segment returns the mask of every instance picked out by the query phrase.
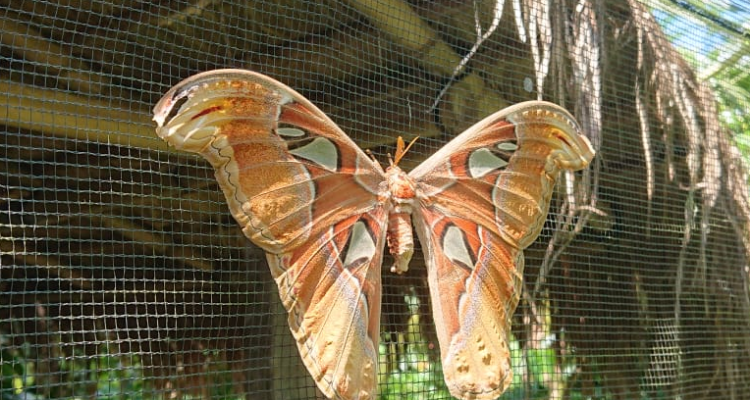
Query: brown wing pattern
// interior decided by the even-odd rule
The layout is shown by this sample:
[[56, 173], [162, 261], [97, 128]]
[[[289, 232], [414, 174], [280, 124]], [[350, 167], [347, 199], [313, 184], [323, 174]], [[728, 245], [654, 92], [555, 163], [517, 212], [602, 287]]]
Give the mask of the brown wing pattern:
[[511, 317], [517, 305], [521, 288], [523, 265], [523, 249], [536, 239], [546, 218], [555, 181], [561, 170], [582, 170], [590, 161], [595, 153], [575, 121], [565, 110], [551, 103], [527, 102], [503, 110], [485, 119], [459, 136], [409, 174], [417, 181], [419, 204], [414, 213], [415, 226], [427, 258], [430, 289], [446, 383], [454, 396], [464, 399], [496, 399], [512, 381], [508, 344]]
[[324, 114], [302, 96], [275, 80], [250, 71], [220, 70], [196, 75], [180, 83], [167, 93], [154, 109], [158, 135], [179, 149], [200, 154], [212, 164], [232, 214], [248, 238], [265, 251], [283, 303], [289, 313], [289, 322], [304, 362], [321, 390], [328, 397], [346, 399], [367, 399], [375, 397], [377, 378], [377, 356], [380, 308], [380, 269], [388, 212], [378, 200], [379, 185], [383, 180], [383, 170], [371, 160]]

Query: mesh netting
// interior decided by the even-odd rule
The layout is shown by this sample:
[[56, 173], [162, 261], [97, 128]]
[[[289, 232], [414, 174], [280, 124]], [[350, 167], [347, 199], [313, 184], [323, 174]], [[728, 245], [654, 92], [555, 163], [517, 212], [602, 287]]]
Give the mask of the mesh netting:
[[[356, 143], [386, 164], [398, 137], [421, 137], [400, 165], [408, 171], [468, 127], [496, 110], [526, 100], [547, 100], [564, 106], [577, 118], [598, 154], [587, 170], [560, 178], [542, 234], [526, 251], [522, 300], [514, 315], [510, 347], [514, 378], [503, 398], [600, 399], [747, 398], [750, 388], [750, 304], [748, 276], [750, 209], [745, 171], [733, 137], [747, 140], [748, 56], [748, 3], [708, 5], [695, 1], [483, 1], [353, 0], [344, 2], [203, 0], [148, 2], [1, 1], [0, 6], [0, 100], [3, 104], [0, 162], [0, 391], [1, 400], [55, 398], [119, 398], [313, 399], [322, 397], [300, 358], [262, 251], [248, 242], [232, 218], [211, 167], [201, 158], [173, 150], [154, 133], [151, 110], [168, 88], [197, 72], [220, 68], [243, 68], [269, 75], [302, 93], [331, 117]], [[398, 277], [384, 268], [378, 382], [380, 399], [450, 399], [442, 374], [422, 252], [418, 248], [408, 274]]]

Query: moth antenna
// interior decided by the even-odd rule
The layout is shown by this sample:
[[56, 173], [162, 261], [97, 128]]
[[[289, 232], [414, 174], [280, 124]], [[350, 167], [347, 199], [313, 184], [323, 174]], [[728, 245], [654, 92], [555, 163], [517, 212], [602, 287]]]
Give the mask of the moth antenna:
[[377, 161], [374, 155], [370, 149], [364, 149], [365, 153], [374, 161]]
[[[373, 162], [382, 173], [383, 171], [382, 167], [380, 163], [374, 155], [370, 149], [364, 149], [365, 153], [370, 157]], [[389, 162], [390, 160], [390, 154], [389, 156]]]
[[412, 140], [407, 146], [404, 146], [404, 142], [402, 137], [398, 137], [397, 142], [397, 147], [395, 157], [395, 165], [397, 165], [403, 157], [417, 140], [420, 136], [415, 136]]

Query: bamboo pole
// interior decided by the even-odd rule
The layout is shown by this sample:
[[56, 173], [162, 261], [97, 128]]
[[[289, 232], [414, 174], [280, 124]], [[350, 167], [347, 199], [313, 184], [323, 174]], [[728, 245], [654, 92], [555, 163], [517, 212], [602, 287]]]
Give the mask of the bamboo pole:
[[[350, 4], [369, 19], [371, 23], [384, 33], [397, 44], [405, 48], [407, 53], [419, 55], [419, 62], [427, 69], [437, 75], [444, 77], [453, 77], [464, 60], [449, 46], [440, 37], [434, 29], [416, 13], [412, 9], [406, 2], [399, 0], [351, 0]], [[470, 72], [460, 80], [472, 90], [477, 98], [496, 99], [491, 109], [496, 110], [509, 106], [507, 102], [500, 101], [496, 93], [487, 87], [481, 77], [475, 72]]]
[[166, 143], [156, 137], [154, 124], [150, 121], [150, 113], [140, 113], [115, 107], [105, 102], [93, 99], [89, 99], [59, 90], [25, 85], [14, 82], [1, 81], [0, 92], [6, 94], [0, 98], [0, 116], [7, 125], [38, 132], [43, 134], [77, 140], [163, 151], [169, 149]]
[[14, 18], [21, 19], [12, 12], [10, 17], [6, 16], [0, 20], [0, 43], [11, 48], [14, 53], [25, 60], [45, 66], [45, 71], [70, 88], [84, 93], [99, 94], [103, 92], [103, 87], [109, 84], [102, 76], [95, 73], [87, 63], [78, 58], [68, 55], [72, 52], [54, 41], [46, 39], [42, 33], [32, 27], [12, 21]]

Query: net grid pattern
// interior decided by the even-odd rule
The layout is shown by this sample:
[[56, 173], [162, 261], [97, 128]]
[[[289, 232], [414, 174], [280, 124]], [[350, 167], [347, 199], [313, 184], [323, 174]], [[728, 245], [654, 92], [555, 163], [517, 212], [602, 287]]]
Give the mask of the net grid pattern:
[[[743, 140], [733, 118], [749, 108], [740, 88], [750, 86], [749, 76], [716, 67], [710, 54], [726, 52], [740, 69], [750, 61], [739, 53], [748, 35], [742, 26], [750, 5], [739, 2], [704, 7], [693, 1], [538, 0], [496, 1], [254, 1], [84, 2], [0, 0], [0, 100], [4, 102], [0, 150], [0, 400], [106, 398], [322, 399], [300, 359], [262, 251], [247, 241], [231, 216], [210, 167], [202, 159], [172, 150], [155, 135], [151, 109], [168, 89], [191, 74], [217, 68], [244, 68], [267, 74], [297, 90], [327, 113], [358, 145], [371, 151], [385, 166], [399, 136], [420, 138], [401, 164], [407, 172], [469, 126], [498, 109], [526, 100], [542, 99], [561, 104], [577, 117], [598, 152], [589, 170], [559, 180], [543, 233], [525, 252], [524, 292], [514, 316], [511, 347], [514, 381], [502, 398], [598, 399], [745, 398], [750, 391], [750, 305], [748, 269], [750, 215], [745, 170], [734, 140]], [[380, 348], [379, 399], [452, 399], [443, 381], [423, 258], [418, 247], [408, 275], [390, 274], [390, 259], [384, 259]], [[713, 35], [707, 42], [690, 33], [695, 29]]]

